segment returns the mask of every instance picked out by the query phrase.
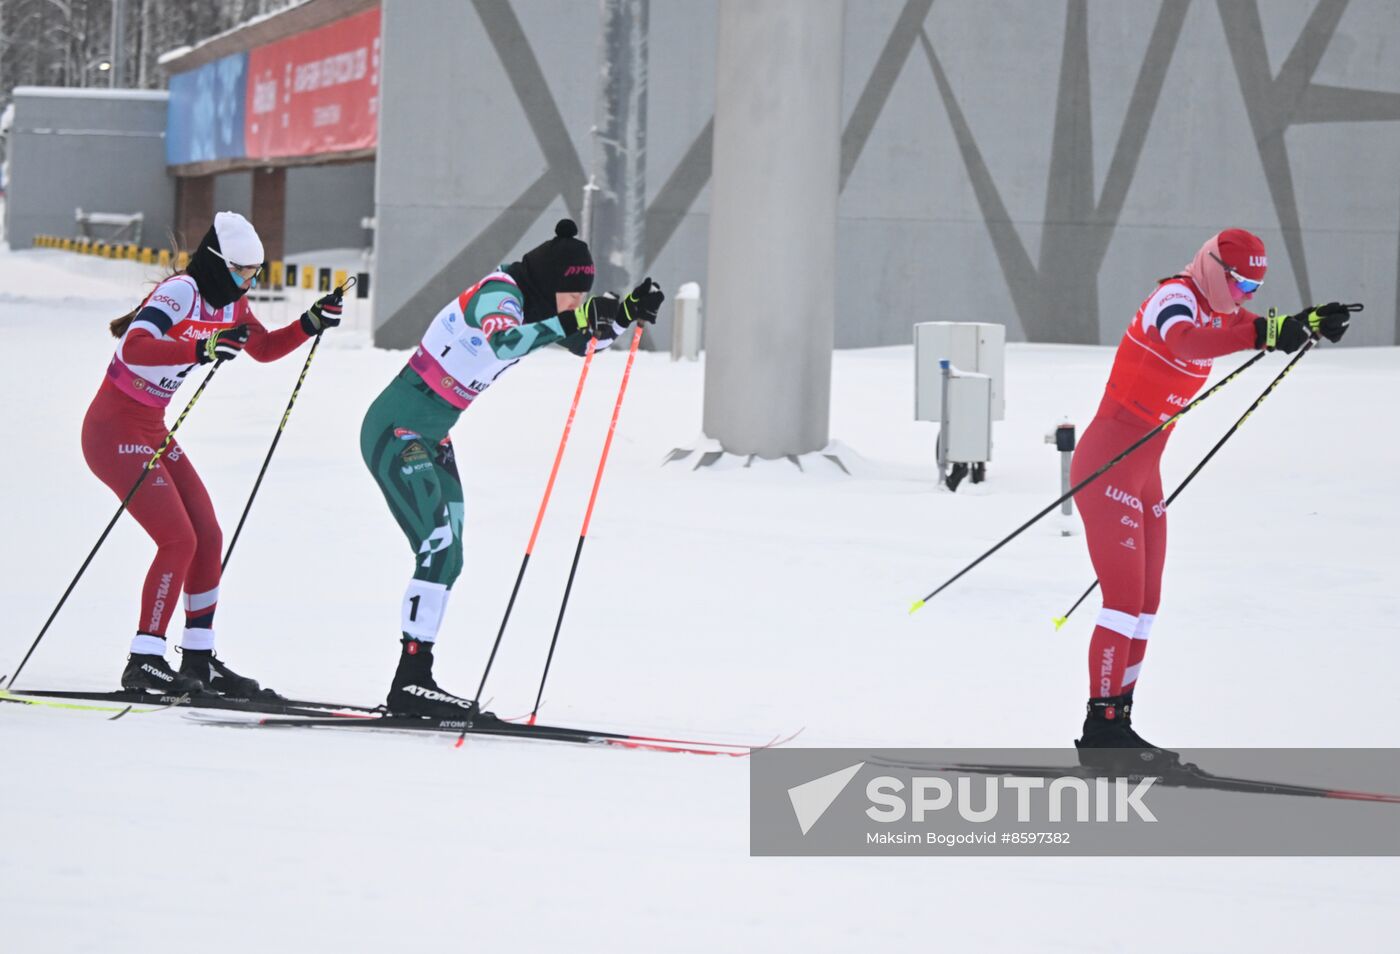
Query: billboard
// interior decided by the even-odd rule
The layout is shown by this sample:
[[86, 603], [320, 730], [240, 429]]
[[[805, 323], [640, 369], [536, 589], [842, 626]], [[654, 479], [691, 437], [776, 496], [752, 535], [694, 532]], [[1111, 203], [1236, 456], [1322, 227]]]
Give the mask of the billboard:
[[373, 148], [377, 141], [377, 113], [379, 88], [380, 12], [378, 8], [252, 50], [248, 54], [245, 116], [245, 155], [254, 158], [295, 157]]
[[235, 53], [186, 72], [170, 76], [166, 137], [166, 161], [169, 166], [220, 159], [240, 158], [246, 155], [244, 107], [248, 53]]

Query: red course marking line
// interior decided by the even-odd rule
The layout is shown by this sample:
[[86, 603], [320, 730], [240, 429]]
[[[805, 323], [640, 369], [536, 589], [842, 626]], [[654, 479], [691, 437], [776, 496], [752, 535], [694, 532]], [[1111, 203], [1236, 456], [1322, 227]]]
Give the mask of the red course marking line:
[[708, 755], [723, 755], [739, 758], [750, 756], [752, 750], [747, 748], [736, 750], [721, 748], [700, 748], [651, 742], [635, 741], [624, 739], [603, 739], [606, 744], [628, 749], [685, 754]]
[[[804, 730], [799, 729], [785, 737], [776, 736], [767, 743], [753, 746], [745, 746], [741, 744], [718, 742], [700, 742], [692, 740], [673, 740], [660, 737], [638, 736], [630, 736], [624, 739], [605, 739], [606, 743], [628, 748], [710, 755], [728, 755], [732, 757], [747, 757], [754, 751], [783, 745], [795, 738]], [[699, 748], [695, 746], [710, 746], [710, 748]]]
[[1377, 793], [1343, 790], [1331, 790], [1326, 793], [1327, 797], [1343, 799], [1382, 802], [1387, 803], [1400, 804], [1400, 794]]

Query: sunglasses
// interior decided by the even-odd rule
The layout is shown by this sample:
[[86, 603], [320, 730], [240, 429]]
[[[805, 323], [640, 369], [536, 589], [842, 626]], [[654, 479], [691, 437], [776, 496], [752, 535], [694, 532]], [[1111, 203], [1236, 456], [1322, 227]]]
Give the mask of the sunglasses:
[[1229, 277], [1234, 281], [1241, 292], [1245, 294], [1252, 294], [1258, 291], [1262, 286], [1262, 281], [1256, 281], [1245, 278], [1229, 266], [1217, 256], [1212, 253], [1211, 257], [1224, 269]]
[[233, 262], [228, 259], [221, 253], [211, 248], [209, 250], [219, 258], [224, 261], [229, 268], [233, 270], [250, 274], [255, 274], [260, 271], [262, 267], [262, 263], [248, 265], [238, 264]]

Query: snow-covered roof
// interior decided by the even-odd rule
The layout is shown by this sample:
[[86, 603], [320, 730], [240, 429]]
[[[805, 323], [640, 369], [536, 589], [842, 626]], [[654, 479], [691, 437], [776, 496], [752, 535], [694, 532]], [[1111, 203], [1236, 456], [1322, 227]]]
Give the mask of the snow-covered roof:
[[169, 62], [184, 56], [193, 51], [194, 47], [188, 45], [184, 45], [172, 49], [160, 54], [157, 58], [157, 64], [163, 66]]
[[40, 98], [131, 100], [164, 101], [170, 96], [167, 90], [118, 89], [93, 87], [87, 88], [63, 87], [19, 86], [13, 89], [13, 95]]
[[161, 54], [157, 59], [157, 63], [163, 66], [168, 62], [179, 58], [248, 29], [266, 20], [271, 19], [304, 4], [308, 0], [298, 0], [298, 2], [274, 11], [256, 15], [231, 28], [206, 38], [192, 45], [178, 47]]
[[158, 63], [172, 73], [184, 72], [229, 55], [245, 51], [318, 28], [326, 24], [377, 6], [380, 0], [298, 0], [290, 5], [271, 12], [257, 15], [230, 29], [200, 41], [192, 46], [184, 46], [167, 51], [158, 57]]

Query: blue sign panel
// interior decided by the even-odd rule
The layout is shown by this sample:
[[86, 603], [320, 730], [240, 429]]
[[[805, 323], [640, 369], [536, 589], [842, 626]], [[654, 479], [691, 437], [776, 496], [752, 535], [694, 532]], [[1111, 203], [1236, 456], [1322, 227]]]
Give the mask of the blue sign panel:
[[171, 76], [166, 141], [167, 165], [177, 165], [217, 159], [245, 157], [244, 121], [246, 96], [247, 52], [229, 55], [190, 71]]

